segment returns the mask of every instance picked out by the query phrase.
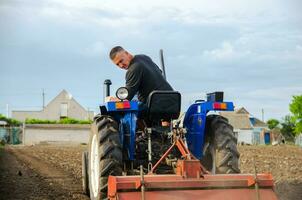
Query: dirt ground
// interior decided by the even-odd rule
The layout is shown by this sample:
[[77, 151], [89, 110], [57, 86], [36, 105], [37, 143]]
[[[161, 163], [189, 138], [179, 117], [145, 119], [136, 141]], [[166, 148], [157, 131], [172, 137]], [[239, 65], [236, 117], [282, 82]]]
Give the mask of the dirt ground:
[[74, 170], [78, 168], [81, 170], [80, 162], [77, 162], [78, 166], [77, 167], [69, 164], [66, 166], [57, 164], [61, 161], [52, 161], [56, 158], [51, 154], [55, 151], [54, 155], [61, 155], [60, 159], [64, 160], [64, 156], [66, 153], [70, 153], [65, 162], [69, 162], [69, 159], [73, 161], [79, 159], [72, 153], [79, 151], [79, 155], [81, 151], [79, 148], [61, 148], [57, 147], [49, 148], [48, 146], [22, 147], [12, 146], [10, 147], [0, 148], [0, 200], [17, 200], [21, 199], [40, 200], [46, 200], [59, 199], [66, 200], [71, 199], [88, 200], [89, 198], [82, 194], [81, 179], [79, 176], [74, 176], [73, 171], [68, 167], [73, 166]]
[[[88, 198], [82, 194], [81, 183], [81, 153], [88, 147], [84, 145], [78, 146], [37, 145], [35, 146], [7, 146], [4, 148], [0, 148], [0, 200], [19, 199], [72, 199], [87, 200]], [[295, 200], [302, 199], [302, 148], [288, 145], [281, 146], [238, 146], [241, 155], [240, 162], [240, 166], [242, 173], [255, 173], [255, 163], [257, 173], [263, 173], [267, 172], [272, 173], [275, 181], [275, 190], [280, 200]]]
[[302, 148], [300, 147], [288, 145], [282, 145], [278, 146], [238, 146], [241, 155], [240, 158], [240, 165], [241, 173], [255, 173], [255, 168], [258, 173], [272, 173], [275, 183], [275, 189], [278, 196], [280, 200], [302, 200]]

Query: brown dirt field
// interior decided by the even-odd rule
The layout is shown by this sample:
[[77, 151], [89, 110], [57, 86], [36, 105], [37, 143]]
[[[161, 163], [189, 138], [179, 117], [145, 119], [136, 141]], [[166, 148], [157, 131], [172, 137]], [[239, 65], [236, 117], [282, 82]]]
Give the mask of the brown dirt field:
[[43, 157], [38, 157], [41, 155], [35, 153], [35, 151], [39, 152], [40, 148], [46, 150], [42, 147], [33, 148], [23, 147], [15, 147], [0, 148], [0, 200], [21, 200], [25, 199], [42, 200], [59, 199], [66, 200], [70, 199], [89, 200], [86, 196], [82, 194], [81, 179], [75, 178], [72, 174], [55, 164], [51, 164], [47, 160], [53, 157], [50, 155], [43, 155]]
[[[36, 145], [31, 147], [13, 146], [0, 150], [0, 199], [55, 199], [85, 199], [89, 199], [81, 193], [81, 153], [88, 147], [83, 145], [75, 146]], [[238, 147], [241, 154], [240, 165], [242, 173], [255, 173], [254, 162], [258, 173], [272, 173], [275, 181], [275, 190], [280, 200], [295, 200], [302, 199], [302, 148], [287, 145], [281, 146], [240, 146]], [[20, 170], [22, 176], [17, 175]]]
[[254, 162], [258, 173], [272, 173], [275, 183], [275, 189], [278, 196], [280, 200], [297, 200], [302, 199], [302, 148], [300, 147], [288, 145], [281, 145], [279, 146], [240, 146], [238, 147], [241, 154], [240, 161], [240, 167], [242, 173], [254, 173], [255, 171]]

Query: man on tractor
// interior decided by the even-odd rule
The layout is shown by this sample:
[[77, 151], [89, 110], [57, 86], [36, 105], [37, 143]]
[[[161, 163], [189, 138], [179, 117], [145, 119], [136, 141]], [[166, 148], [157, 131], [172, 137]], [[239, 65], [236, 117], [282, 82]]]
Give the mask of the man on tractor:
[[[110, 58], [119, 68], [127, 70], [126, 77], [126, 87], [121, 87], [116, 91], [117, 101], [110, 99], [100, 106], [100, 113], [94, 117], [94, 121], [92, 125], [89, 140], [88, 152], [84, 152], [82, 159], [83, 189], [84, 193], [89, 195], [91, 200], [108, 199], [112, 200], [123, 199], [199, 199], [203, 198], [215, 200], [220, 199], [231, 199], [256, 198], [278, 200], [273, 191], [273, 182], [271, 174], [254, 174], [232, 175], [240, 172], [239, 165], [239, 153], [237, 147], [237, 139], [232, 128], [227, 119], [212, 112], [234, 111], [234, 103], [223, 101], [223, 92], [207, 93], [207, 100], [199, 100], [188, 107], [183, 118], [179, 119], [181, 104], [181, 94], [173, 89], [162, 74], [158, 66], [146, 55], [132, 55], [120, 46], [115, 46], [110, 53]], [[106, 96], [110, 94], [110, 80], [106, 80], [107, 87]], [[143, 129], [137, 127], [139, 120], [146, 122]], [[143, 111], [139, 106], [141, 102], [145, 108], [146, 114], [139, 118]], [[173, 122], [169, 126], [163, 127], [162, 122]], [[139, 102], [131, 100], [137, 93]]]
[[127, 98], [129, 100], [131, 100], [137, 92], [139, 101], [145, 104], [150, 93], [155, 90], [174, 90], [168, 82], [167, 82], [158, 66], [151, 60], [151, 58], [145, 55], [134, 55], [134, 56], [120, 46], [115, 46], [110, 52], [110, 57], [114, 64], [118, 66], [119, 68], [127, 70], [126, 77], [125, 75], [126, 83], [126, 87], [129, 94]]

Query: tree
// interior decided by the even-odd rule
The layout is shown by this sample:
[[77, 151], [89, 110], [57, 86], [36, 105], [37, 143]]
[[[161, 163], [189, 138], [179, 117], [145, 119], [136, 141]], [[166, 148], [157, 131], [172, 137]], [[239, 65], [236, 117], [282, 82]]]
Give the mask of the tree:
[[280, 122], [278, 120], [274, 119], [269, 119], [267, 122], [269, 129], [271, 129], [271, 130], [278, 126]]
[[293, 96], [293, 98], [291, 104], [289, 106], [290, 112], [291, 112], [293, 116], [291, 118], [292, 122], [294, 122], [295, 126], [295, 130], [293, 131], [297, 134], [295, 135], [302, 133], [302, 95], [298, 95], [300, 96]]
[[8, 125], [13, 126], [18, 126], [22, 124], [21, 122], [15, 119], [5, 117], [4, 115], [0, 114], [0, 120], [5, 121], [6, 121]]
[[281, 132], [283, 136], [284, 136], [287, 141], [291, 141], [293, 142], [295, 138], [295, 134], [294, 129], [295, 131], [295, 125], [292, 120], [290, 115], [286, 115], [283, 119], [281, 123], [282, 129], [281, 127]]

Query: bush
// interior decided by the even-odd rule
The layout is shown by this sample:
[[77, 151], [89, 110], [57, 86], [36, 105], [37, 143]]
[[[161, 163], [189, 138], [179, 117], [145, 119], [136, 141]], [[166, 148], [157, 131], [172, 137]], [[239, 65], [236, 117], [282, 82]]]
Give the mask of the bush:
[[58, 121], [54, 120], [49, 120], [33, 119], [26, 119], [25, 123], [28, 124], [90, 124], [93, 122], [90, 120], [79, 120], [71, 118], [63, 118]]
[[22, 124], [23, 123], [15, 119], [5, 117], [4, 115], [0, 114], [0, 120], [5, 121], [9, 124], [7, 125], [14, 126], [18, 126]]
[[3, 147], [6, 143], [6, 141], [2, 139], [0, 139], [0, 147]]
[[34, 119], [26, 119], [25, 122], [27, 124], [55, 124], [58, 123], [54, 120], [48, 120]]
[[70, 118], [65, 118], [61, 119], [58, 123], [63, 124], [79, 124], [79, 120], [74, 119]]

